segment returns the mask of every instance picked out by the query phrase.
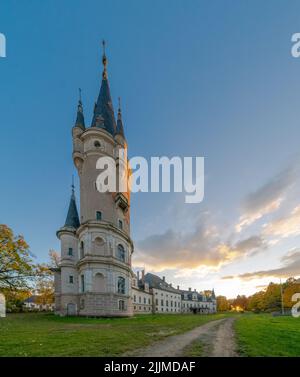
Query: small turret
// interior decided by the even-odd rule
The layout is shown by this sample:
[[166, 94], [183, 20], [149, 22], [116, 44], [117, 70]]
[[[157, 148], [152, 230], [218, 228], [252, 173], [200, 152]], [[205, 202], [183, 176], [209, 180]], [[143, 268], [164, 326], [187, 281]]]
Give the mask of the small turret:
[[119, 100], [118, 115], [117, 122], [116, 135], [120, 135], [125, 139], [123, 123], [122, 118], [121, 107], [120, 96], [118, 100]]
[[74, 185], [72, 182], [72, 192], [69, 207], [65, 223], [64, 227], [72, 228], [77, 229], [80, 225], [80, 223], [77, 209], [75, 195]]
[[78, 127], [81, 128], [84, 132], [85, 128], [85, 124], [83, 110], [81, 95], [81, 90], [79, 87], [79, 99], [78, 104], [77, 115], [75, 125], [75, 127]]

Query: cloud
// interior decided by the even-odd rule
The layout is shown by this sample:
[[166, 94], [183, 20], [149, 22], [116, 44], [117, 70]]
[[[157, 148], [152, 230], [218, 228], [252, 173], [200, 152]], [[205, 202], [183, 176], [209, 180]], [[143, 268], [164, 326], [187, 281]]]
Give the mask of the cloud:
[[283, 238], [300, 235], [300, 205], [292, 210], [290, 214], [281, 217], [268, 223], [263, 226], [263, 234], [265, 235]]
[[237, 278], [245, 280], [249, 280], [258, 278], [271, 277], [278, 277], [286, 278], [294, 276], [300, 276], [300, 248], [290, 250], [285, 256], [284, 255], [281, 259], [282, 266], [278, 268], [267, 270], [262, 270], [235, 275], [225, 276], [221, 278], [224, 280], [228, 280], [232, 279]]
[[243, 202], [241, 207], [242, 213], [235, 228], [238, 233], [245, 227], [250, 225], [264, 216], [275, 211], [280, 207], [286, 196], [286, 193], [295, 182], [297, 177], [296, 171], [295, 167], [289, 167], [278, 174], [257, 190], [247, 195]]
[[201, 266], [205, 266], [212, 269], [218, 269], [224, 264], [229, 262], [237, 258], [254, 252], [267, 247], [265, 241], [259, 236], [252, 236], [232, 244], [228, 242], [223, 242], [220, 238], [217, 227], [207, 223], [204, 216], [198, 223], [194, 231], [188, 232], [176, 232], [170, 229], [163, 233], [152, 235], [137, 243], [136, 252], [134, 258], [135, 264], [145, 264], [149, 268], [160, 270], [173, 268], [182, 269], [195, 269]]

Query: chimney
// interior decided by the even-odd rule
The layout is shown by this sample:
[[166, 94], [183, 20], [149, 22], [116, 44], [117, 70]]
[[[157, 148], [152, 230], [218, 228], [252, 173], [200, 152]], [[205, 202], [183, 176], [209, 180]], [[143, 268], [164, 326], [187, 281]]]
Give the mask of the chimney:
[[165, 276], [162, 277], [162, 278], [165, 283]]
[[181, 289], [180, 288], [178, 284], [177, 286], [177, 290]]
[[142, 280], [144, 283], [145, 272], [144, 268], [142, 271]]
[[191, 291], [191, 288], [189, 286], [189, 291]]
[[139, 282], [139, 271], [137, 271], [137, 279]]

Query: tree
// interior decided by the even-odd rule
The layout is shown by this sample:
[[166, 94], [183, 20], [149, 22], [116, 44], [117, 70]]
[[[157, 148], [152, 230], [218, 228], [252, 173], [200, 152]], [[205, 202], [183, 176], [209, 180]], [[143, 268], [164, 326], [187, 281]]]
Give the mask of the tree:
[[227, 311], [229, 308], [229, 304], [227, 298], [224, 296], [217, 296], [217, 310], [222, 312], [223, 311]]
[[6, 300], [6, 310], [9, 312], [18, 312], [23, 310], [23, 302], [32, 295], [31, 291], [28, 289], [14, 289], [6, 288], [1, 290], [1, 291], [4, 295]]
[[264, 291], [261, 291], [257, 292], [251, 296], [248, 297], [248, 302], [247, 309], [255, 312], [259, 312], [264, 310], [264, 297], [265, 293]]
[[246, 310], [248, 301], [247, 297], [244, 295], [239, 295], [233, 300], [232, 305], [233, 307], [239, 310]]
[[20, 289], [29, 288], [29, 283], [36, 275], [39, 268], [34, 264], [30, 254], [29, 247], [22, 236], [14, 236], [13, 232], [7, 225], [0, 224], [0, 290], [8, 288], [15, 290]]
[[43, 266], [43, 274], [37, 277], [36, 285], [37, 297], [36, 302], [43, 305], [50, 304], [54, 303], [54, 287], [53, 270], [59, 266], [60, 258], [57, 252], [50, 250], [49, 253], [49, 259], [50, 259], [49, 263]]
[[292, 301], [292, 296], [296, 293], [300, 293], [300, 283], [297, 283], [297, 281], [295, 279], [291, 278], [286, 281], [287, 282], [283, 285], [284, 287], [283, 297], [284, 307], [287, 308], [292, 308], [292, 306], [296, 303]]
[[280, 285], [272, 282], [270, 282], [264, 294], [263, 303], [263, 307], [265, 311], [276, 311], [281, 309], [281, 294]]

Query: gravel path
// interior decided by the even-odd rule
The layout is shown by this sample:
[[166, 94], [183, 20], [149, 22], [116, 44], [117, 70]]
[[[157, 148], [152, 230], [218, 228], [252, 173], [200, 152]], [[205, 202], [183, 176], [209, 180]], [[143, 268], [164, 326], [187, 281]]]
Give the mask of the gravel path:
[[234, 332], [232, 325], [235, 318], [226, 318], [224, 319], [212, 321], [180, 335], [170, 336], [162, 341], [156, 342], [142, 350], [136, 351], [129, 356], [160, 357], [169, 357], [182, 356], [185, 348], [191, 344], [194, 341], [203, 339], [203, 341], [206, 345], [206, 349], [205, 356], [238, 356], [235, 350]]

